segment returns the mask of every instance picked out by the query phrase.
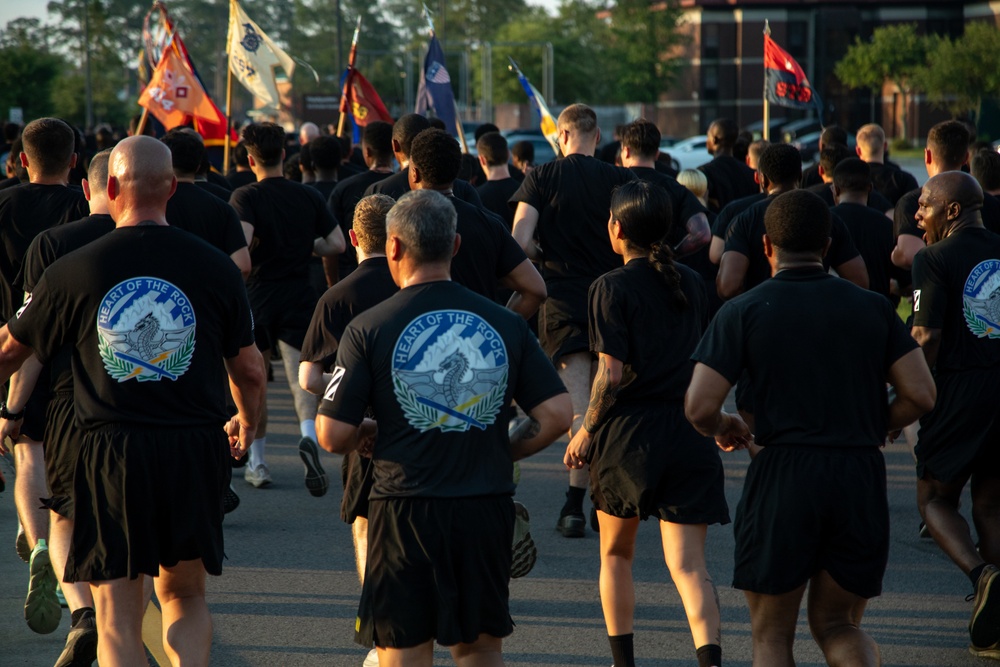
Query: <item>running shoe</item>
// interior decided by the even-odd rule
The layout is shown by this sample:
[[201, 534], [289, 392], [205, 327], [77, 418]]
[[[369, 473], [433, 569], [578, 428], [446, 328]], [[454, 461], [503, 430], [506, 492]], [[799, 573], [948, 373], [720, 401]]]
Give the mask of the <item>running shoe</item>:
[[48, 634], [56, 630], [60, 622], [62, 611], [56, 595], [57, 581], [51, 563], [48, 548], [44, 539], [39, 539], [30, 556], [29, 563], [29, 586], [24, 609], [24, 616], [30, 629], [39, 634]]
[[1000, 569], [989, 563], [980, 575], [976, 584], [973, 602], [973, 610], [969, 625], [970, 638], [973, 648], [984, 650], [997, 644], [1000, 640]]
[[256, 488], [260, 488], [269, 485], [272, 481], [267, 465], [262, 463], [254, 467], [248, 464], [245, 468], [244, 473], [244, 479]]
[[318, 497], [324, 496], [329, 488], [329, 480], [321, 464], [317, 445], [312, 438], [305, 436], [299, 442], [298, 450], [305, 468], [305, 485], [311, 495]]
[[224, 515], [233, 512], [240, 505], [240, 500], [231, 483], [224, 493], [223, 502]]
[[976, 657], [989, 659], [1000, 660], [1000, 642], [989, 647], [983, 648], [979, 648], [973, 645], [969, 645], [969, 652]]
[[537, 559], [537, 549], [530, 532], [530, 518], [527, 508], [521, 503], [514, 500], [515, 518], [512, 553], [511, 578], [519, 578], [529, 574]]
[[362, 667], [378, 667], [379, 663], [378, 654], [376, 648], [372, 648], [369, 652], [364, 661]]
[[98, 639], [95, 614], [94, 610], [86, 610], [78, 621], [69, 631], [65, 646], [54, 667], [91, 667], [97, 657], [97, 643]]
[[18, 526], [18, 531], [15, 543], [15, 549], [18, 556], [26, 563], [28, 563], [31, 555], [31, 551], [26, 534], [23, 527], [19, 521]]
[[562, 515], [558, 520], [556, 528], [564, 537], [571, 538], [581, 538], [585, 536], [586, 521], [582, 512]]

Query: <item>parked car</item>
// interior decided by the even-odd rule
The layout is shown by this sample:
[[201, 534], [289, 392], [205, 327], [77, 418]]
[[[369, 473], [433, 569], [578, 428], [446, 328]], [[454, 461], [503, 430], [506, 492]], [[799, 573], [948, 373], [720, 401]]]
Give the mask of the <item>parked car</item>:
[[706, 150], [707, 138], [704, 134], [703, 135], [688, 138], [669, 145], [661, 143], [660, 150], [670, 156], [672, 164], [678, 171], [696, 168], [712, 160], [713, 156]]
[[556, 157], [555, 151], [539, 130], [538, 134], [520, 133], [516, 132], [508, 134], [504, 133], [509, 147], [520, 141], [528, 141], [534, 146], [535, 164], [538, 165], [554, 160]]
[[796, 140], [804, 136], [815, 132], [822, 131], [823, 127], [820, 120], [813, 118], [794, 121], [786, 124], [780, 128], [780, 139], [786, 143], [792, 143]]
[[[781, 139], [779, 130], [785, 125], [789, 123], [788, 119], [782, 117], [778, 118], [772, 117], [769, 120], [769, 137], [771, 141], [776, 141]], [[753, 136], [754, 141], [762, 138], [762, 133], [764, 124], [763, 120], [759, 120], [744, 127], [744, 130], [750, 132]]]
[[[815, 162], [819, 157], [819, 141], [823, 131], [817, 131], [801, 137], [791, 144], [799, 150], [803, 163], [808, 163]], [[856, 139], [855, 135], [848, 133], [848, 147], [853, 151], [856, 146]]]

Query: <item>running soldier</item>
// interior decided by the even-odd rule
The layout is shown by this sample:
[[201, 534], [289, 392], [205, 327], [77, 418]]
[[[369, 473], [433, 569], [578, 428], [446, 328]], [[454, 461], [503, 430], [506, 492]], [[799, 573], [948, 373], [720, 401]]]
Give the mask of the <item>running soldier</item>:
[[[1000, 429], [994, 397], [1000, 386], [1000, 343], [996, 342], [1000, 321], [1000, 237], [984, 229], [981, 217], [982, 191], [972, 176], [955, 171], [936, 175], [923, 186], [916, 217], [928, 245], [915, 256], [913, 267], [914, 310], [913, 335], [935, 372], [938, 400], [933, 410], [923, 417], [916, 447], [918, 507], [932, 538], [969, 578], [974, 588], [973, 612], [969, 625], [972, 654], [1000, 659], [1000, 589], [994, 590], [1000, 583], [1000, 524], [1000, 451], [997, 447]], [[970, 535], [968, 525], [958, 509], [962, 490], [971, 481], [972, 515], [979, 540], [978, 549]]]
[[742, 161], [733, 157], [733, 149], [739, 134], [739, 129], [735, 122], [729, 119], [717, 119], [711, 124], [707, 133], [706, 148], [714, 159], [698, 168], [705, 173], [709, 183], [708, 199], [712, 212], [717, 213], [729, 203], [737, 199], [755, 194], [759, 189], [754, 178], [753, 170]]
[[[575, 413], [570, 437], [581, 427], [597, 362], [590, 351], [587, 329], [588, 289], [595, 279], [620, 265], [620, 258], [611, 249], [607, 235], [606, 213], [610, 208], [611, 193], [614, 187], [636, 178], [629, 170], [607, 164], [593, 157], [600, 135], [595, 112], [584, 104], [574, 104], [563, 110], [558, 119], [559, 145], [564, 158], [538, 166], [529, 173], [511, 202], [517, 204], [513, 235], [530, 259], [541, 262], [548, 297], [539, 315], [539, 337], [543, 348], [556, 367], [572, 398]], [[566, 502], [560, 512], [557, 528], [565, 537], [584, 537], [586, 523], [582, 507], [588, 481], [588, 471], [570, 470]]]
[[[205, 599], [205, 573], [221, 574], [223, 495], [230, 473], [229, 455], [240, 455], [254, 434], [264, 383], [263, 364], [253, 341], [252, 321], [241, 275], [227, 257], [204, 242], [166, 224], [165, 206], [175, 187], [169, 149], [150, 137], [132, 137], [118, 144], [109, 161], [108, 199], [118, 229], [48, 267], [18, 318], [0, 330], [0, 376], [7, 378], [34, 352], [42, 363], [49, 363], [65, 344], [71, 344], [73, 375], [88, 380], [74, 383], [77, 423], [85, 435], [74, 478], [75, 522], [65, 576], [67, 582], [90, 581], [95, 603], [101, 665], [137, 665], [146, 660], [142, 644], [143, 576], [153, 576], [163, 616], [164, 646], [172, 664], [208, 664], [212, 634], [210, 614]], [[224, 387], [226, 369], [239, 413], [230, 422]]]
[[[317, 399], [297, 386], [298, 362], [303, 339], [318, 298], [309, 280], [308, 261], [314, 252], [321, 256], [334, 255], [343, 251], [345, 243], [341, 230], [327, 208], [326, 202], [315, 189], [290, 181], [283, 176], [285, 134], [281, 127], [270, 123], [248, 125], [243, 132], [251, 167], [259, 181], [233, 191], [230, 202], [239, 214], [242, 222], [252, 228], [251, 257], [254, 265], [246, 287], [254, 315], [256, 342], [266, 360], [276, 344], [280, 352], [300, 425], [299, 452], [305, 466], [305, 484], [310, 493], [318, 497], [325, 494], [329, 485], [316, 448], [314, 419]], [[271, 478], [265, 459], [267, 412], [265, 407], [244, 473], [245, 480], [257, 489], [269, 485]]]
[[[683, 416], [683, 396], [691, 378], [691, 356], [708, 320], [708, 298], [699, 275], [689, 268], [674, 263], [668, 242], [672, 202], [666, 191], [648, 182], [638, 181], [621, 185], [612, 196], [609, 232], [612, 248], [624, 258], [625, 265], [597, 279], [590, 288], [590, 348], [599, 354], [599, 364], [584, 425], [569, 444], [563, 461], [572, 469], [590, 463], [592, 499], [597, 507], [601, 538], [601, 599], [615, 667], [635, 667], [633, 644], [634, 597], [632, 571], [638, 522], [652, 516], [658, 519], [667, 566], [682, 600], [690, 624], [699, 667], [721, 666], [721, 625], [717, 594], [705, 564], [704, 549], [708, 523], [729, 523], [721, 459], [711, 440], [696, 433]], [[623, 153], [628, 150], [629, 125], [623, 133]]]
[[[762, 448], [750, 464], [735, 519], [735, 569], [733, 586], [744, 591], [750, 607], [754, 667], [790, 667], [800, 603], [808, 585], [809, 627], [830, 665], [880, 665], [878, 647], [859, 627], [867, 599], [879, 595], [888, 556], [889, 526], [885, 463], [880, 450], [888, 435], [933, 407], [935, 391], [927, 365], [888, 300], [829, 275], [821, 261], [831, 237], [831, 213], [816, 195], [800, 190], [780, 195], [766, 211], [764, 249], [775, 277], [722, 306], [692, 357], [697, 362], [685, 401], [687, 418], [704, 435], [713, 436], [724, 451], [747, 448], [752, 436]], [[720, 410], [733, 385], [745, 370], [753, 380], [752, 406], [756, 421], [754, 436], [740, 417]], [[823, 378], [804, 393], [801, 378]], [[887, 401], [886, 381], [895, 385], [894, 397]], [[850, 360], [851, 372], [843, 372], [844, 360]]]
[[894, 165], [886, 163], [885, 154], [886, 137], [883, 128], [877, 124], [871, 123], [861, 127], [856, 134], [856, 153], [859, 158], [869, 164], [871, 171], [874, 189], [881, 194], [895, 207], [901, 197], [908, 192], [912, 191], [918, 187], [916, 180], [913, 175], [898, 168]]
[[478, 138], [476, 144], [479, 165], [487, 179], [476, 188], [483, 202], [483, 207], [501, 217], [509, 229], [513, 228], [514, 208], [507, 204], [519, 188], [521, 182], [511, 176], [507, 140], [498, 132], [487, 132]]
[[843, 221], [866, 266], [869, 279], [869, 289], [889, 298], [892, 267], [890, 258], [894, 244], [892, 221], [867, 203], [873, 191], [869, 165], [857, 158], [847, 158], [836, 165], [833, 171], [833, 187], [837, 205], [832, 208], [832, 213]]
[[[388, 214], [387, 262], [401, 292], [355, 318], [343, 333], [333, 378], [325, 393], [318, 420], [321, 445], [329, 451], [344, 453], [361, 448], [372, 452], [374, 484], [370, 502], [368, 559], [356, 630], [358, 643], [377, 646], [381, 665], [431, 666], [434, 640], [450, 648], [457, 663], [501, 665], [502, 638], [513, 632], [508, 603], [514, 518], [512, 462], [540, 451], [569, 427], [572, 410], [567, 393], [523, 319], [448, 279], [451, 258], [459, 249], [454, 205], [438, 192], [420, 190], [405, 195]], [[512, 399], [536, 422], [525, 438], [510, 442], [506, 432]], [[376, 421], [363, 418], [370, 405]]]

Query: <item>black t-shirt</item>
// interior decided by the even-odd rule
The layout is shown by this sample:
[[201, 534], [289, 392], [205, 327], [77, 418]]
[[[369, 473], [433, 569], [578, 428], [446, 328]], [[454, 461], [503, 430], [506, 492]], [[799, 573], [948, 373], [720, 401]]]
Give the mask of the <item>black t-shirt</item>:
[[915, 256], [913, 266], [914, 325], [943, 330], [936, 365], [937, 373], [976, 369], [995, 368], [1000, 362], [1000, 312], [1000, 236], [981, 228], [968, 228], [955, 232], [946, 238], [919, 251]]
[[229, 255], [247, 246], [246, 240], [239, 216], [234, 208], [227, 201], [210, 194], [204, 189], [192, 183], [178, 183], [176, 193], [167, 201], [166, 214], [167, 222], [172, 226], [180, 228], [201, 238], [224, 253]]
[[239, 171], [231, 170], [226, 176], [228, 182], [233, 190], [243, 186], [257, 181], [256, 176], [252, 171]]
[[709, 188], [707, 195], [710, 203], [714, 202], [715, 210], [719, 211], [730, 202], [740, 198], [749, 196], [759, 191], [759, 185], [755, 182], [754, 170], [730, 155], [720, 155], [698, 168], [707, 176]]
[[15, 176], [0, 180], [0, 190], [2, 190], [17, 186], [21, 184], [20, 179]]
[[228, 188], [228, 181], [226, 181], [226, 187], [210, 180], [196, 180], [194, 184], [204, 191], [224, 201], [228, 201], [232, 193], [232, 189]]
[[26, 183], [0, 192], [0, 321], [8, 321], [23, 302], [23, 286], [16, 280], [24, 255], [33, 239], [42, 231], [89, 215], [89, 206], [81, 190], [74, 187]]
[[557, 277], [581, 278], [590, 283], [597, 277], [619, 266], [622, 260], [611, 248], [607, 230], [611, 193], [615, 186], [635, 179], [635, 175], [627, 169], [611, 165], [591, 156], [574, 154], [538, 166], [529, 173], [510, 202], [526, 202], [539, 212], [537, 235], [544, 255], [546, 280]]
[[800, 187], [805, 188], [810, 188], [822, 183], [822, 177], [819, 173], [819, 164], [818, 162], [803, 170], [800, 183]]
[[334, 216], [341, 226], [347, 242], [345, 252], [338, 256], [338, 273], [341, 280], [348, 275], [358, 266], [356, 250], [349, 240], [348, 231], [353, 228], [353, 218], [356, 205], [365, 195], [365, 190], [372, 184], [384, 179], [391, 174], [384, 172], [379, 172], [368, 170], [338, 182], [328, 198], [328, 206]]
[[65, 345], [73, 346], [74, 399], [78, 423], [87, 430], [110, 424], [134, 424], [167, 428], [190, 427], [221, 427], [230, 414], [226, 408], [224, 358], [231, 358], [254, 342], [251, 314], [242, 278], [230, 258], [201, 240], [169, 226], [142, 226], [117, 229], [60, 259], [46, 269], [21, 314], [9, 323], [10, 334], [33, 349], [44, 365]]
[[450, 281], [414, 285], [356, 317], [346, 328], [338, 352], [334, 377], [326, 391], [318, 413], [351, 424], [359, 424], [370, 405], [380, 429], [373, 456], [374, 476], [372, 499], [395, 497], [469, 497], [513, 494], [512, 455], [506, 431], [512, 399], [527, 413], [546, 400], [565, 391], [560, 379], [522, 318]]
[[513, 178], [499, 180], [487, 180], [477, 187], [477, 191], [483, 203], [483, 207], [501, 217], [510, 231], [512, 227], [516, 208], [507, 203], [520, 187], [520, 182]]
[[385, 257], [379, 256], [370, 258], [360, 264], [354, 272], [328, 289], [320, 298], [305, 337], [301, 351], [300, 361], [320, 364], [325, 371], [330, 370], [336, 357], [337, 347], [347, 325], [354, 317], [394, 295], [399, 289], [393, 280]]
[[484, 209], [452, 196], [450, 200], [457, 211], [457, 233], [462, 237], [458, 253], [453, 257], [451, 265], [451, 277], [457, 283], [491, 300], [496, 300], [498, 281], [527, 259], [526, 255], [499, 217]]
[[225, 176], [215, 171], [209, 170], [205, 175], [205, 179], [208, 183], [228, 192], [231, 192], [233, 188]]
[[694, 270], [682, 265], [675, 265], [681, 277], [681, 288], [689, 302], [683, 310], [673, 305], [671, 291], [657, 270], [644, 258], [638, 258], [598, 278], [590, 287], [589, 329], [591, 352], [609, 354], [624, 364], [621, 383], [615, 403], [657, 401], [682, 402], [691, 379], [693, 365], [690, 358], [707, 324], [708, 303], [703, 280]]
[[[744, 290], [748, 291], [771, 277], [771, 268], [763, 249], [763, 236], [766, 232], [764, 219], [767, 208], [777, 195], [773, 195], [748, 208], [735, 219], [730, 227], [725, 247], [725, 252], [735, 251], [745, 255], [749, 261], [744, 283]], [[853, 242], [844, 222], [836, 215], [832, 216], [831, 244], [823, 262], [826, 268], [839, 266], [860, 254]]]
[[868, 163], [870, 168], [873, 187], [895, 206], [904, 194], [918, 188], [917, 181], [913, 175], [894, 166], [877, 163]]
[[768, 197], [767, 193], [761, 192], [756, 193], [756, 194], [741, 198], [731, 202], [724, 207], [712, 223], [712, 232], [713, 236], [723, 239], [727, 238], [729, 228], [733, 220], [740, 214], [758, 202], [762, 201]]
[[639, 179], [656, 184], [664, 188], [670, 196], [672, 204], [672, 224], [667, 235], [668, 243], [675, 248], [688, 234], [686, 226], [687, 220], [699, 213], [707, 213], [706, 209], [694, 195], [685, 187], [669, 176], [652, 168], [640, 167], [631, 167], [630, 169]]
[[818, 268], [786, 269], [757, 288], [725, 303], [711, 322], [693, 357], [735, 384], [745, 369], [752, 380], [756, 441], [763, 446], [879, 447], [887, 435], [888, 402], [886, 389], [887, 373], [896, 360], [918, 347], [886, 298], [829, 275]]
[[252, 271], [248, 283], [260, 281], [308, 281], [308, 261], [312, 255], [314, 239], [327, 237], [338, 224], [327, 208], [326, 202], [316, 189], [281, 177], [272, 177], [244, 186], [233, 192], [230, 201], [241, 219], [254, 227], [254, 237], [251, 246]]
[[[398, 172], [376, 182], [369, 186], [364, 192], [365, 196], [373, 194], [384, 194], [398, 200], [404, 194], [410, 191], [407, 167]], [[466, 181], [458, 179], [453, 182], [453, 192], [456, 197], [478, 207], [482, 207], [482, 202], [475, 188]]]
[[338, 165], [337, 172], [338, 180], [343, 180], [363, 173], [366, 169], [362, 158], [362, 164], [356, 164], [352, 162], [343, 162]]
[[865, 262], [869, 278], [869, 289], [886, 297], [890, 297], [890, 279], [892, 270], [891, 255], [895, 242], [893, 234], [892, 223], [885, 215], [870, 207], [857, 204], [843, 203], [831, 209], [832, 213], [842, 220], [850, 233], [851, 238]]
[[[26, 252], [19, 277], [25, 292], [30, 294], [34, 290], [46, 268], [61, 257], [115, 230], [115, 224], [110, 215], [96, 214], [80, 220], [51, 228], [41, 233], [34, 239]], [[71, 361], [72, 355], [72, 346], [64, 345], [51, 359], [48, 367], [51, 392], [56, 393], [73, 392], [73, 381]]]
[[339, 181], [316, 181], [306, 184], [319, 191], [324, 200], [328, 201], [333, 191], [337, 185]]
[[[867, 206], [883, 214], [892, 209], [894, 205], [877, 191], [873, 189], [869, 194], [867, 202]], [[830, 208], [836, 206], [832, 185], [827, 183], [821, 183], [805, 189], [821, 197]]]
[[[915, 217], [919, 207], [918, 201], [922, 190], [918, 188], [903, 195], [897, 204], [894, 211], [894, 225], [897, 236], [904, 234], [923, 238], [924, 231], [918, 227]], [[993, 233], [1000, 234], [1000, 201], [994, 196], [984, 192], [984, 201], [981, 213], [982, 221], [985, 228]]]

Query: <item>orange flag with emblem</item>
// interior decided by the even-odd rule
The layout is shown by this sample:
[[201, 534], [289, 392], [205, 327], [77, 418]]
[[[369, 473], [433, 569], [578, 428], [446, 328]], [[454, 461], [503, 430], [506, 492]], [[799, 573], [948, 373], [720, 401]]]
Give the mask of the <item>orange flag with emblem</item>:
[[166, 49], [148, 84], [141, 94], [138, 103], [145, 108], [163, 124], [167, 130], [184, 123], [188, 115], [214, 123], [224, 124], [224, 120], [206, 93], [199, 80], [173, 49]]

